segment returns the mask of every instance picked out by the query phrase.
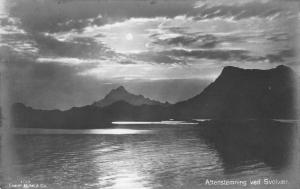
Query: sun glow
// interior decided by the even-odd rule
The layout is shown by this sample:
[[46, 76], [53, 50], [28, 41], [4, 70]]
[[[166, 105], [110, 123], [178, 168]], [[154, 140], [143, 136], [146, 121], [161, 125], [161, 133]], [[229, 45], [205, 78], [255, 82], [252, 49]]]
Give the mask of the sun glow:
[[130, 40], [128, 41], [133, 40], [133, 35], [130, 33], [129, 32], [126, 36], [126, 40]]

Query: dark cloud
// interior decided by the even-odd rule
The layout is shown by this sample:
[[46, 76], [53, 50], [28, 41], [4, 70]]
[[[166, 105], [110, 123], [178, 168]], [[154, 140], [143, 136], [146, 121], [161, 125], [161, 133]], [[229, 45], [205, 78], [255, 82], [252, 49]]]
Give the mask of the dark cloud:
[[[138, 18], [143, 17], [148, 18], [161, 16], [164, 17], [173, 17], [184, 14], [193, 10], [195, 0], [187, 0], [183, 1], [179, 0], [149, 1], [143, 0], [87, 0], [69, 0], [65, 1], [61, 0], [49, 0], [45, 1], [33, 0], [13, 0], [14, 5], [10, 10], [10, 14], [18, 18], [22, 21], [24, 27], [27, 30], [43, 32], [54, 32], [65, 31], [69, 29], [80, 29], [91, 23], [92, 18], [92, 24], [102, 25], [107, 23], [111, 23], [124, 20], [130, 18]], [[101, 17], [97, 16], [101, 15]]]
[[181, 33], [186, 33], [186, 31], [187, 27], [181, 27], [183, 26], [179, 27], [165, 27], [165, 29], [169, 30], [169, 31], [174, 33], [178, 33], [183, 34]]
[[174, 56], [168, 55], [167, 53], [161, 52], [142, 52], [144, 53], [140, 53], [128, 56], [134, 60], [149, 62], [160, 63], [164, 63], [168, 64], [175, 63], [184, 63], [184, 60], [182, 59], [177, 58]]
[[[207, 3], [207, 5], [204, 4], [204, 5], [196, 9], [198, 12], [198, 14], [197, 19], [205, 19], [217, 17], [232, 17], [237, 20], [252, 17], [259, 17], [264, 18], [270, 16], [272, 16], [278, 13], [283, 13], [287, 11], [286, 7], [282, 5], [282, 3], [275, 1], [264, 2], [256, 1], [251, 1], [247, 3], [225, 4], [227, 3], [221, 4], [217, 4], [214, 6], [211, 5], [214, 3]], [[196, 15], [197, 13], [195, 12], [194, 12], [190, 14], [192, 15]]]
[[19, 20], [14, 18], [11, 18], [6, 15], [1, 15], [0, 18], [0, 46], [2, 46], [9, 47], [14, 53], [18, 53], [22, 55], [27, 54], [27, 55], [31, 54], [30, 55], [34, 54], [37, 50], [35, 46], [35, 44], [27, 34], [21, 27], [21, 24]]
[[288, 58], [295, 57], [296, 53], [293, 49], [288, 49], [277, 52], [279, 53], [268, 54], [264, 56], [259, 56], [251, 55], [249, 51], [243, 50], [218, 50], [214, 49], [206, 50], [196, 50], [177, 49], [169, 50], [155, 52], [145, 52], [129, 56], [133, 60], [139, 60], [149, 62], [159, 63], [174, 64], [172, 63], [184, 64], [188, 62], [188, 58], [201, 59], [205, 59], [225, 61], [245, 61], [250, 62], [267, 61], [271, 63], [283, 63], [287, 57]]
[[73, 30], [77, 30], [79, 32], [83, 31], [81, 30], [89, 26], [100, 26], [105, 24], [106, 22], [107, 24], [107, 20], [100, 15], [99, 14], [96, 18], [80, 19], [72, 19], [67, 21], [61, 22], [56, 24], [56, 28], [52, 28], [55, 29], [51, 31], [57, 31], [61, 32]]
[[216, 46], [219, 41], [218, 40], [214, 35], [208, 34], [204, 35], [190, 34], [183, 34], [183, 35], [176, 37], [172, 37], [165, 39], [160, 39], [155, 36], [153, 37], [156, 37], [155, 41], [152, 43], [165, 46], [172, 46], [176, 47], [181, 46], [187, 46], [185, 47], [191, 46], [201, 48], [212, 48]]
[[132, 60], [121, 60], [117, 63], [124, 64], [136, 64], [136, 62]]
[[286, 50], [282, 50], [275, 54], [270, 54], [266, 55], [267, 56], [263, 58], [267, 59], [269, 62], [273, 63], [284, 62], [286, 58], [291, 58], [296, 56], [296, 53], [294, 49], [284, 49]]
[[[132, 60], [139, 60], [148, 62], [172, 64], [174, 63], [181, 64], [186, 64], [189, 60], [188, 61], [189, 58], [198, 59], [205, 59], [225, 61], [247, 61], [251, 62], [267, 60], [268, 59], [275, 55], [268, 55], [265, 57], [259, 57], [252, 55], [250, 55], [249, 51], [243, 50], [219, 50], [215, 49], [205, 50], [198, 50], [178, 49], [174, 49], [170, 50], [161, 51], [153, 52], [145, 52], [136, 54], [129, 56]], [[276, 55], [276, 57], [281, 56], [279, 57], [283, 57], [280, 55]]]
[[199, 37], [197, 36], [193, 37], [195, 36], [178, 36], [180, 37], [170, 38], [163, 41], [166, 41], [167, 44], [174, 45], [189, 45], [189, 44], [197, 42], [199, 39]]
[[20, 19], [24, 28], [28, 31], [51, 32], [68, 31], [72, 29], [80, 30], [89, 25], [103, 25], [108, 23], [112, 23], [125, 20], [131, 18], [138, 18], [167, 17], [172, 18], [179, 15], [185, 15], [193, 17], [197, 19], [204, 19], [218, 17], [234, 17], [236, 20], [255, 16], [260, 17], [265, 17], [275, 15], [275, 14], [285, 12], [286, 10], [282, 3], [278, 3], [271, 1], [267, 3], [262, 3], [256, 1], [242, 4], [230, 5], [223, 4], [214, 6], [203, 6], [195, 9], [195, 4], [196, 0], [187, 0], [183, 1], [179, 0], [163, 0], [159, 1], [147, 0], [49, 0], [45, 1], [35, 0], [12, 0], [14, 5], [10, 10], [10, 14]]
[[282, 50], [276, 53], [273, 53], [267, 54], [264, 56], [256, 56], [254, 55], [252, 56], [244, 54], [236, 57], [237, 59], [244, 60], [249, 62], [266, 61], [270, 63], [278, 63], [282, 64], [287, 61], [285, 60], [288, 58], [295, 58], [296, 54], [295, 50], [293, 49], [284, 49], [286, 50]]
[[71, 41], [72, 42], [65, 41], [63, 42], [56, 39], [50, 36], [48, 36], [41, 34], [34, 34], [33, 37], [40, 51], [40, 55], [45, 56], [71, 57], [84, 58], [100, 58], [104, 56], [113, 56], [114, 52], [112, 51], [103, 44], [97, 42], [92, 38], [87, 37], [85, 38], [76, 38]]
[[252, 57], [248, 55], [248, 51], [242, 50], [176, 50], [165, 51], [164, 53], [167, 55], [169, 55], [177, 57], [190, 57], [200, 59], [202, 58], [207, 59], [224, 60], [222, 61], [233, 60], [247, 60], [251, 58]]
[[276, 33], [278, 34], [274, 33], [276, 34], [270, 34], [271, 36], [266, 38], [268, 39], [268, 40], [277, 42], [278, 41], [287, 41], [290, 37], [288, 33]]

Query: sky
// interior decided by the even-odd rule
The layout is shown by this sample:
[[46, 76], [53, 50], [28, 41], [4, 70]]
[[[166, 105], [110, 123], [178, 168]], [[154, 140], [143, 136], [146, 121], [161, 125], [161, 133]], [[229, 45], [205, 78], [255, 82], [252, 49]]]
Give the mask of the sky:
[[9, 83], [7, 89], [12, 102], [21, 102], [29, 106], [42, 109], [63, 109], [90, 104], [101, 99], [112, 89], [122, 85], [129, 91], [136, 94], [141, 94], [152, 99], [174, 103], [189, 98], [198, 94], [221, 73], [224, 66], [234, 66], [251, 69], [270, 69], [282, 64], [298, 70], [297, 50], [299, 31], [299, 2], [295, 0], [0, 0], [0, 58], [6, 73], [5, 77]]

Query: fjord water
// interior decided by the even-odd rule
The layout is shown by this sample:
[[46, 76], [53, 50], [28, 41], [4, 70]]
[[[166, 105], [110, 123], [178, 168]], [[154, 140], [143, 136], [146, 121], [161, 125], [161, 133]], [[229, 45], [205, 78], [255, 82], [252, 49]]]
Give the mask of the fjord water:
[[[9, 173], [0, 172], [2, 186], [13, 183], [28, 182], [35, 184], [43, 184], [49, 188], [94, 188], [121, 189], [128, 188], [132, 189], [155, 188], [180, 188], [191, 189], [204, 187], [206, 179], [222, 179], [249, 180], [249, 178], [279, 178], [286, 167], [282, 159], [273, 164], [254, 153], [243, 155], [243, 150], [248, 151], [246, 145], [240, 148], [235, 146], [227, 146], [234, 149], [225, 150], [201, 135], [202, 129], [208, 125], [166, 125], [118, 125], [111, 129], [87, 130], [19, 130], [17, 134], [11, 136], [8, 151], [2, 151], [1, 157], [9, 156]], [[277, 149], [277, 153], [288, 153]], [[275, 156], [278, 154], [266, 154], [271, 156]]]

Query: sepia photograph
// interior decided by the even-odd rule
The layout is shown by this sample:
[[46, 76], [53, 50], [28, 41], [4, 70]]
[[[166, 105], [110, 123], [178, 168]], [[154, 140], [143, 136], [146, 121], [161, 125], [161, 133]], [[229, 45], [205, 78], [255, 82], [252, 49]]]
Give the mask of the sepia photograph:
[[300, 38], [300, 0], [0, 0], [0, 189], [223, 189], [300, 189]]

